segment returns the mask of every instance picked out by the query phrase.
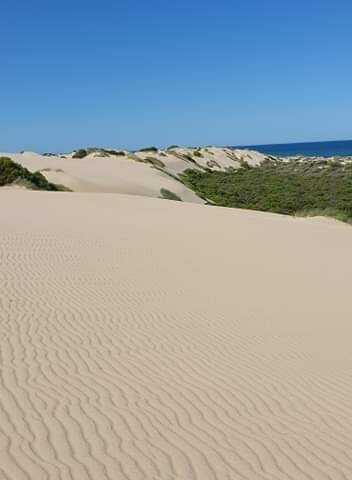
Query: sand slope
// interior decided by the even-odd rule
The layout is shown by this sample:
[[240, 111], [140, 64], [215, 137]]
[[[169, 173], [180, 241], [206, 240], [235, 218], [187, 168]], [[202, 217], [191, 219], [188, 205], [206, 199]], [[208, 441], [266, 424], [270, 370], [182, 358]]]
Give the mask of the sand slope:
[[0, 190], [0, 480], [217, 480], [306, 480], [352, 479], [352, 368], [350, 282], [352, 275], [352, 228], [334, 222], [300, 219], [121, 195], [35, 192]]
[[7, 156], [31, 171], [39, 171], [51, 182], [64, 185], [74, 192], [120, 193], [160, 198], [162, 188], [174, 193], [184, 201], [192, 203], [205, 203], [194, 192], [178, 180], [178, 176], [187, 169], [212, 170], [225, 171], [230, 168], [235, 169], [241, 167], [241, 162], [246, 161], [252, 165], [257, 165], [264, 161], [265, 155], [253, 151], [214, 147], [204, 148], [183, 148], [179, 147], [171, 150], [145, 151], [132, 153], [124, 150], [124, 156], [108, 155], [106, 151], [93, 151], [83, 158], [72, 158], [73, 153], [62, 155], [41, 155], [33, 152], [13, 153], [0, 153], [0, 157]]
[[8, 156], [31, 171], [40, 171], [51, 182], [61, 184], [76, 192], [89, 192], [122, 193], [159, 198], [161, 189], [166, 189], [175, 193], [184, 201], [196, 203], [205, 203], [194, 192], [186, 187], [180, 182], [163, 172], [152, 167], [146, 163], [137, 162], [125, 157], [111, 157], [101, 158], [93, 154], [81, 159], [54, 157], [48, 157], [34, 153], [26, 152], [22, 154], [11, 154], [5, 153], [0, 155]]

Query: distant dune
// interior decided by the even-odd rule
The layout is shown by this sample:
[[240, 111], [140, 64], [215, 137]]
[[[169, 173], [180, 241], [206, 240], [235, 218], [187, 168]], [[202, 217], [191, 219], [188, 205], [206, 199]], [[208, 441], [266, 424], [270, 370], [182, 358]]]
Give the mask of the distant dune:
[[[347, 480], [352, 478], [352, 332], [350, 290], [352, 229], [344, 224], [316, 219], [296, 219], [284, 216], [114, 194], [38, 192], [0, 189], [0, 480]], [[21, 154], [11, 156], [30, 169], [62, 168], [63, 172], [43, 172], [50, 178], [77, 190], [134, 193], [156, 197], [163, 186], [190, 201], [200, 201], [173, 178], [147, 164], [120, 157], [68, 159]], [[181, 159], [172, 155], [164, 162], [173, 173], [182, 168]]]
[[254, 165], [262, 162], [265, 156], [256, 152], [213, 147], [205, 148], [177, 148], [162, 150], [152, 150], [132, 153], [127, 151], [115, 150], [122, 155], [109, 154], [107, 150], [99, 149], [90, 149], [84, 158], [72, 158], [74, 153], [62, 155], [41, 155], [29, 152], [19, 153], [0, 153], [0, 157], [5, 156], [9, 157], [31, 171], [40, 171], [50, 182], [63, 185], [71, 190], [78, 192], [98, 192], [131, 194], [159, 198], [162, 190], [167, 190], [174, 193], [184, 201], [195, 203], [205, 202], [177, 179], [177, 175], [190, 168], [196, 169], [225, 170], [229, 168], [240, 168], [241, 162], [246, 161]]

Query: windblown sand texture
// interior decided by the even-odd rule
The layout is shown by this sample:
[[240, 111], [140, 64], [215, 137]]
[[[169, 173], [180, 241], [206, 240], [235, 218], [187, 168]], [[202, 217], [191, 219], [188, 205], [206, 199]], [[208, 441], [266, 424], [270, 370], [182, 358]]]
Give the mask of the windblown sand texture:
[[352, 228], [346, 225], [317, 219], [293, 219], [289, 217], [113, 194], [32, 192], [6, 189], [0, 191], [0, 480], [348, 480], [352, 478], [352, 314], [351, 291], [352, 265]]

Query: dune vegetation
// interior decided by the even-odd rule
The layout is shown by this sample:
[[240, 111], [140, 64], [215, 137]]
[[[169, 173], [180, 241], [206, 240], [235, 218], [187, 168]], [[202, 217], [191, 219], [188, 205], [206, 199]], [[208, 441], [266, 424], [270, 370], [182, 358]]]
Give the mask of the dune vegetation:
[[[194, 147], [185, 148], [174, 145], [165, 150], [149, 147], [137, 152], [100, 148], [81, 148], [65, 158], [48, 154], [41, 156], [29, 153], [19, 154], [12, 159], [6, 158], [1, 160], [1, 185], [18, 184], [32, 189], [61, 190], [66, 188], [49, 182], [66, 182], [68, 188], [77, 191], [99, 191], [152, 196], [158, 198], [255, 210], [298, 216], [325, 216], [352, 223], [352, 158], [338, 157], [331, 158], [317, 157], [301, 157], [283, 158], [264, 155], [254, 151], [212, 147], [200, 148]], [[115, 158], [122, 159], [116, 164]], [[11, 157], [10, 153], [2, 157]], [[95, 158], [102, 157], [101, 161]]]
[[346, 222], [352, 222], [352, 164], [346, 164], [341, 161], [307, 161], [301, 162], [294, 160], [285, 162], [268, 160], [259, 166], [252, 167], [244, 163], [240, 169], [227, 172], [221, 171], [202, 171], [191, 169], [186, 170], [181, 176], [182, 181], [200, 196], [207, 199], [211, 203], [216, 205], [272, 212], [281, 214], [310, 216], [321, 215], [333, 217]]
[[126, 156], [126, 153], [124, 151], [120, 150], [104, 149], [103, 151], [109, 155], [116, 156]]
[[167, 199], [167, 200], [182, 201], [182, 199], [176, 194], [168, 189], [162, 188], [160, 191], [160, 198]]
[[86, 157], [88, 155], [88, 151], [85, 149], [79, 149], [79, 150], [75, 152], [72, 156], [72, 158], [76, 159], [80, 159]]
[[22, 186], [26, 188], [36, 190], [59, 191], [68, 191], [68, 188], [61, 185], [57, 185], [48, 181], [40, 172], [32, 172], [7, 157], [0, 157], [0, 187], [3, 186], [13, 185]]

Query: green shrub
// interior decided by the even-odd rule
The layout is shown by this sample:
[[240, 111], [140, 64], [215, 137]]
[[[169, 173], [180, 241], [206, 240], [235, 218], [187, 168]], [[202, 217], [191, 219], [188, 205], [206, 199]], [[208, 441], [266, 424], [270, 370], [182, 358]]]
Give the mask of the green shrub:
[[193, 164], [197, 165], [197, 163], [193, 157], [189, 154], [178, 154], [180, 155], [176, 155], [180, 158], [184, 160], [186, 160], [193, 163]]
[[178, 195], [171, 191], [167, 189], [162, 188], [160, 191], [160, 198], [167, 199], [167, 200], [182, 201], [182, 200]]
[[158, 152], [158, 148], [153, 146], [154, 147], [149, 147], [138, 150], [141, 152], [152, 152], [156, 153]]
[[146, 158], [142, 160], [145, 161], [147, 163], [153, 164], [152, 165], [160, 168], [164, 168], [165, 166], [165, 165], [161, 160], [154, 157], [146, 157]]
[[214, 160], [208, 160], [207, 163], [207, 168], [208, 166], [211, 170], [211, 168], [215, 168], [215, 167], [220, 169], [221, 168], [219, 164]]
[[75, 152], [72, 156], [72, 158], [76, 159], [80, 159], [86, 157], [88, 154], [87, 150], [83, 149], [79, 149], [79, 150]]
[[352, 219], [352, 165], [334, 164], [332, 168], [327, 164], [324, 168], [319, 168], [312, 162], [288, 162], [272, 163], [268, 161], [261, 166], [241, 168], [234, 171], [221, 172], [186, 170], [180, 177], [184, 184], [191, 188], [200, 196], [208, 199], [217, 205], [273, 212], [292, 215], [319, 211], [332, 216], [347, 219]]
[[109, 150], [105, 149], [104, 151], [110, 155], [117, 156], [124, 156], [127, 154], [123, 151]]
[[177, 145], [172, 145], [168, 147], [167, 146], [167, 150], [170, 150], [179, 148], [179, 146]]
[[197, 150], [192, 154], [195, 156], [201, 158], [203, 157], [203, 154], [198, 150]]
[[39, 172], [32, 172], [7, 157], [0, 157], [0, 186], [11, 185], [15, 184], [24, 186], [35, 190], [64, 191], [68, 189], [63, 186], [54, 184], [47, 181], [47, 179]]

